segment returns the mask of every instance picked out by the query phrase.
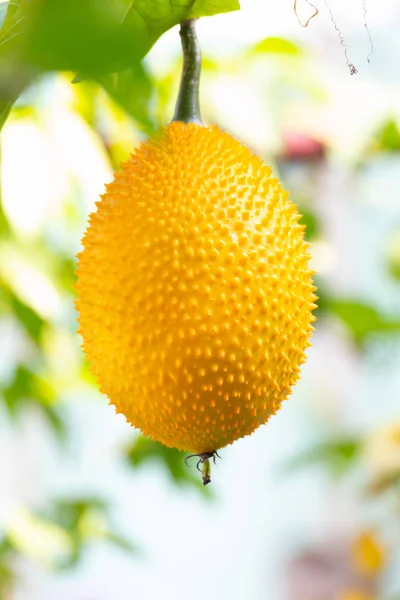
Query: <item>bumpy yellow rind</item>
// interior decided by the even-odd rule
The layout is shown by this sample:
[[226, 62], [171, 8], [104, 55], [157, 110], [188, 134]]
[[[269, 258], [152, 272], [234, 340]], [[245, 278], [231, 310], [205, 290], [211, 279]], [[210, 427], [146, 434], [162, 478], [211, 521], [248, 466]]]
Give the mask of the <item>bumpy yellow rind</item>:
[[79, 254], [77, 306], [85, 353], [102, 391], [133, 426], [140, 428], [144, 434], [167, 445], [196, 453], [213, 451], [251, 433], [277, 411], [298, 378], [311, 335], [315, 294], [303, 226], [298, 224], [299, 214], [271, 170], [239, 142], [218, 128], [174, 122], [158, 136], [142, 144], [122, 167], [97, 206], [83, 239], [83, 251]]

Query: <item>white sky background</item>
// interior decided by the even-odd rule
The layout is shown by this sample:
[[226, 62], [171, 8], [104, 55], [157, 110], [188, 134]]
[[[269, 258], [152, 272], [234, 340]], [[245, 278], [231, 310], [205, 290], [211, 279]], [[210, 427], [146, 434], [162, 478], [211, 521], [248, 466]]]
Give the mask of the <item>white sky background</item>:
[[[252, 436], [223, 451], [223, 459], [214, 470], [215, 502], [207, 503], [193, 493], [174, 489], [160, 468], [147, 466], [140, 472], [133, 472], [114, 464], [116, 449], [125, 440], [129, 430], [121, 418], [114, 417], [113, 410], [97, 400], [71, 407], [71, 420], [75, 428], [75, 445], [79, 468], [77, 473], [75, 462], [60, 473], [57, 466], [58, 456], [49, 456], [49, 449], [39, 432], [29, 428], [22, 437], [4, 431], [3, 442], [8, 456], [14, 456], [13, 465], [2, 465], [2, 478], [14, 493], [1, 501], [3, 512], [19, 500], [33, 503], [41, 497], [70, 488], [72, 480], [78, 494], [100, 489], [115, 502], [115, 517], [122, 531], [132, 536], [145, 553], [141, 561], [104, 546], [95, 548], [77, 571], [67, 576], [54, 578], [31, 567], [28, 578], [29, 588], [21, 591], [16, 600], [201, 600], [266, 600], [285, 600], [280, 584], [283, 557], [299, 544], [315, 539], [333, 525], [339, 530], [354, 518], [343, 499], [340, 490], [329, 500], [326, 496], [326, 483], [322, 475], [306, 471], [297, 476], [277, 478], [277, 465], [304, 446], [318, 426], [318, 415], [331, 410], [338, 395], [343, 403], [353, 401], [348, 420], [367, 426], [384, 417], [374, 401], [378, 386], [380, 395], [390, 398], [387, 414], [391, 414], [400, 388], [398, 377], [391, 371], [377, 382], [353, 352], [328, 331], [316, 338], [300, 383], [291, 399], [271, 422]], [[360, 68], [359, 76], [349, 77], [342, 49], [322, 3], [315, 0], [321, 13], [306, 29], [302, 29], [293, 13], [293, 0], [242, 0], [243, 11], [202, 20], [199, 24], [199, 34], [204, 51], [215, 56], [228, 56], [242, 47], [271, 35], [292, 37], [317, 50], [324, 58], [325, 76], [334, 88], [340, 84], [338, 110], [349, 115], [347, 124], [342, 120], [344, 134], [353, 127], [352, 115], [368, 108], [369, 97], [366, 92], [385, 82], [389, 88], [378, 88], [377, 96], [385, 95], [399, 82], [400, 42], [400, 6], [398, 0], [368, 0], [369, 26], [376, 46], [370, 67], [366, 62], [369, 46], [364, 30], [361, 0], [330, 0], [347, 42], [351, 59]], [[341, 210], [333, 224], [331, 236], [348, 255], [361, 254], [354, 268], [344, 255], [338, 258], [341, 270], [347, 270], [347, 281], [354, 281], [360, 292], [378, 297], [376, 282], [369, 270], [375, 248], [370, 246], [371, 232], [386, 231], [389, 217], [400, 219], [400, 214], [392, 207], [380, 219], [363, 219], [362, 209], [346, 207], [346, 181], [338, 178], [335, 190], [342, 197]], [[233, 131], [258, 131], [257, 113], [244, 115], [247, 90], [243, 81], [243, 92], [238, 88], [220, 101], [227, 106]], [[180, 51], [177, 29], [163, 36], [147, 59], [154, 70], [162, 70]], [[29, 178], [17, 177], [15, 172], [8, 172], [9, 182], [16, 179], [18, 198], [31, 198]], [[92, 163], [97, 185], [111, 176], [100, 158]], [[81, 152], [83, 162], [91, 152], [70, 140], [77, 163]], [[341, 223], [358, 217], [356, 242], [351, 227], [342, 229]], [[326, 397], [326, 381], [332, 380], [332, 370], [335, 374], [330, 396]], [[299, 12], [307, 14], [308, 7], [299, 0]], [[94, 199], [97, 192], [88, 185], [88, 195]], [[387, 194], [398, 192], [392, 187]], [[328, 200], [334, 202], [334, 192]]]

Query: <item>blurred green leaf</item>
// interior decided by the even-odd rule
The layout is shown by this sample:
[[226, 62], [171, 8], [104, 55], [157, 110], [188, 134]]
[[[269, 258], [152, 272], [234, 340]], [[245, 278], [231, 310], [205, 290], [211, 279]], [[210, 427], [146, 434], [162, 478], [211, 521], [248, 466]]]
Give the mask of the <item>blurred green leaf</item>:
[[34, 74], [33, 67], [25, 65], [21, 59], [21, 43], [27, 31], [27, 26], [29, 22], [28, 15], [26, 8], [29, 3], [25, 0], [14, 0], [11, 2], [7, 2], [5, 16], [2, 12], [3, 21], [0, 27], [0, 131], [6, 121], [13, 105], [19, 96], [31, 80]]
[[41, 338], [42, 332], [46, 323], [33, 309], [23, 302], [13, 293], [11, 289], [5, 289], [4, 291], [7, 297], [8, 306], [16, 319], [35, 343], [39, 345]]
[[98, 510], [105, 513], [108, 504], [103, 500], [96, 497], [81, 497], [83, 498], [65, 499], [58, 499], [53, 502], [50, 511], [47, 515], [53, 521], [66, 530], [73, 530], [77, 528], [80, 520], [83, 517], [91, 510]]
[[[99, 86], [92, 81], [84, 81], [79, 86], [75, 85], [71, 91], [74, 95], [73, 109], [82, 116], [89, 126], [93, 128], [95, 124], [96, 108]], [[77, 209], [75, 202], [66, 202], [66, 210], [72, 210], [75, 216]]]
[[74, 258], [57, 255], [57, 261], [55, 267], [55, 276], [60, 285], [67, 293], [75, 295], [75, 290], [74, 286], [76, 282], [76, 262]]
[[293, 55], [297, 56], [303, 53], [301, 50], [294, 42], [283, 38], [275, 37], [269, 37], [253, 46], [250, 53], [263, 54], [278, 54]]
[[240, 4], [238, 0], [195, 0], [190, 11], [190, 17], [197, 18], [207, 16], [212, 16], [217, 14], [235, 11], [240, 9]]
[[[121, 79], [107, 84], [119, 101], [133, 110], [133, 98], [137, 101], [143, 89], [137, 87], [138, 83], [135, 71], [139, 63], [163, 33], [186, 18], [207, 16], [240, 8], [237, 0], [181, 0], [178, 4], [165, 0], [120, 0], [112, 2], [108, 0], [69, 0], [67, 4], [62, 0], [19, 0], [9, 4], [3, 25], [0, 30], [0, 120], [5, 121], [12, 105], [34, 73], [49, 70], [72, 71], [78, 73], [77, 81], [87, 78], [95, 78], [112, 72], [127, 71]], [[137, 109], [143, 112], [143, 102]]]
[[0, 540], [0, 600], [8, 598], [11, 593], [11, 590], [17, 578], [17, 575], [13, 568], [13, 558], [15, 558], [16, 551], [10, 539], [6, 536]]
[[[32, 80], [34, 76], [34, 72], [30, 69], [26, 68], [11, 60], [5, 64], [0, 52], [0, 131], [7, 120], [14, 104], [20, 95]], [[1, 49], [1, 39], [0, 41], [0, 51]]]
[[1, 130], [7, 119], [9, 115], [13, 105], [13, 101], [11, 100], [1, 101], [0, 99], [0, 130]]
[[331, 297], [330, 293], [323, 289], [323, 287], [316, 279], [316, 284], [318, 288], [318, 308], [316, 312], [317, 320], [326, 315], [332, 316], [340, 319], [348, 329], [357, 345], [362, 346], [367, 340], [370, 335], [377, 334], [387, 334], [394, 335], [400, 333], [400, 317], [392, 318], [388, 317], [375, 308], [367, 304], [344, 298], [335, 298]]
[[57, 436], [60, 441], [64, 441], [66, 436], [66, 426], [64, 420], [59, 412], [58, 407], [51, 405], [41, 403], [40, 406], [42, 413], [46, 416], [47, 420], [53, 431]]
[[142, 127], [147, 133], [151, 133], [155, 128], [154, 123], [149, 116], [151, 105], [151, 101], [154, 95], [154, 86], [152, 80], [149, 76], [141, 63], [134, 67], [123, 71], [117, 72], [102, 76], [98, 80], [104, 88], [117, 103], [131, 116], [142, 125]]
[[213, 74], [218, 73], [219, 69], [220, 69], [220, 63], [217, 59], [210, 56], [204, 56], [203, 54], [202, 59], [202, 72], [215, 73]]
[[389, 271], [392, 277], [397, 280], [400, 281], [400, 259], [398, 258], [394, 259], [394, 258], [389, 261]]
[[3, 395], [11, 412], [13, 412], [20, 402], [27, 398], [31, 398], [41, 404], [45, 405], [51, 403], [54, 399], [54, 391], [51, 385], [32, 371], [23, 365], [19, 365], [16, 370], [13, 381], [3, 391]]
[[0, 558], [0, 599], [4, 599], [11, 598], [11, 591], [12, 587], [16, 581], [17, 577], [11, 566], [11, 562], [3, 563]]
[[108, 504], [104, 500], [93, 497], [55, 500], [46, 514], [46, 518], [64, 529], [69, 535], [71, 542], [72, 551], [68, 557], [56, 566], [62, 569], [70, 568], [76, 565], [79, 561], [87, 543], [94, 539], [100, 540], [112, 543], [124, 551], [132, 553], [136, 551], [135, 546], [126, 538], [122, 535], [114, 531], [110, 527], [108, 513]]
[[397, 280], [400, 280], [400, 229], [397, 229], [390, 234], [387, 246], [387, 253], [388, 269], [392, 277]]
[[380, 151], [393, 152], [400, 152], [400, 130], [395, 120], [390, 120], [381, 127], [376, 136], [376, 143]]
[[304, 210], [300, 208], [301, 218], [299, 223], [306, 226], [305, 235], [306, 240], [309, 241], [315, 238], [319, 233], [319, 224], [317, 216], [313, 213], [309, 211]]
[[2, 395], [6, 406], [11, 416], [16, 417], [19, 413], [29, 402], [38, 405], [54, 431], [59, 438], [63, 438], [65, 434], [65, 425], [63, 420], [59, 414], [55, 403], [56, 395], [54, 390], [51, 384], [24, 365], [19, 365], [16, 370], [12, 381], [1, 390]]
[[284, 465], [284, 471], [290, 472], [317, 464], [327, 467], [333, 475], [340, 476], [344, 474], [351, 468], [358, 457], [361, 450], [361, 445], [362, 441], [358, 438], [352, 437], [345, 438], [340, 439], [325, 441], [305, 451], [301, 452]]
[[238, 0], [180, 0], [180, 2], [174, 3], [169, 0], [136, 0], [130, 3], [130, 7], [125, 18], [125, 22], [129, 22], [134, 14], [136, 20], [139, 16], [146, 25], [149, 33], [149, 41], [151, 45], [166, 31], [183, 20], [190, 18], [198, 18], [206, 16], [210, 16], [221, 13], [239, 10], [240, 6]]
[[[129, 35], [134, 36], [140, 49], [139, 59], [145, 56], [157, 39], [166, 31], [186, 18], [208, 16], [223, 12], [238, 10], [240, 6], [237, 0], [195, 0], [195, 2], [187, 0], [175, 5], [168, 0], [138, 0], [130, 3], [121, 27], [122, 31], [130, 31]], [[153, 83], [140, 63], [131, 60], [120, 64], [120, 68], [113, 73], [104, 76], [98, 79], [110, 95], [133, 117], [142, 124], [145, 130], [150, 134], [154, 129], [154, 124], [149, 115], [149, 105], [154, 92]]]
[[111, 532], [107, 532], [105, 536], [105, 540], [113, 544], [118, 547], [122, 550], [129, 553], [136, 553], [137, 549], [135, 545], [129, 540], [125, 537], [121, 535]]
[[5, 37], [5, 34], [9, 32], [14, 33], [16, 23], [18, 24], [19, 19], [23, 14], [21, 10], [24, 0], [13, 0], [2, 3], [2, 7], [1, 11], [2, 13], [2, 17], [0, 21], [0, 25], [2, 28], [2, 32], [1, 38]]
[[193, 475], [184, 461], [184, 453], [181, 452], [174, 448], [168, 448], [159, 443], [144, 437], [140, 435], [126, 451], [126, 457], [130, 465], [134, 467], [139, 467], [150, 461], [155, 461], [164, 465], [173, 481], [178, 485], [187, 484], [195, 487], [207, 494], [208, 490], [203, 486], [200, 474], [195, 470]]
[[0, 30], [0, 61], [10, 52], [14, 52], [15, 48], [17, 48], [23, 33], [27, 24], [27, 16], [24, 5], [24, 0], [16, 0], [4, 3], [5, 8], [2, 10], [2, 14]]
[[79, 372], [79, 376], [81, 381], [91, 386], [96, 386], [97, 382], [95, 377], [91, 371], [90, 368], [88, 361], [84, 358], [81, 363], [81, 366]]
[[0, 239], [4, 239], [10, 232], [10, 227], [8, 221], [4, 212], [1, 200], [0, 198]]
[[366, 339], [369, 334], [378, 333], [396, 333], [400, 332], [400, 318], [396, 319], [387, 318], [376, 309], [368, 305], [354, 301], [342, 299], [330, 299], [325, 306], [327, 310], [341, 319], [351, 332], [357, 344], [362, 344]]
[[121, 61], [140, 60], [143, 48], [139, 40], [127, 34], [132, 33], [121, 29], [123, 13], [117, 3], [106, 0], [69, 0], [67, 7], [64, 0], [49, 0], [41, 1], [25, 2], [25, 19], [27, 23], [19, 48], [23, 62], [33, 65], [40, 69], [51, 70], [75, 70], [90, 74], [112, 70], [118, 67]]

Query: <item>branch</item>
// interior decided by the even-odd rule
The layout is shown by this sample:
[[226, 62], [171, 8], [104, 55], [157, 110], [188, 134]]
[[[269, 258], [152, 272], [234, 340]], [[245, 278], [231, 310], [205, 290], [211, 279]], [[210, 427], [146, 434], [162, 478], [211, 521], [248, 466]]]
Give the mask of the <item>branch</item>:
[[172, 121], [181, 121], [185, 123], [194, 123], [203, 125], [200, 113], [199, 92], [199, 88], [201, 68], [201, 52], [195, 28], [196, 19], [190, 19], [181, 23], [180, 33], [183, 56], [183, 65], [181, 83], [174, 116]]

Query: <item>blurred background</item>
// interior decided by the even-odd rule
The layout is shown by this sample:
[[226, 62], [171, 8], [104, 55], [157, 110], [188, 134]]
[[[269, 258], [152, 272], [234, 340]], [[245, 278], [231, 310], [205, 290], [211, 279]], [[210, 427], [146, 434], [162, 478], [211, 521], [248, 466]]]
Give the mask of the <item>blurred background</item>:
[[[117, 2], [51, 2], [19, 0], [0, 3], [0, 117], [5, 123], [1, 136], [0, 286], [0, 600], [201, 600], [264, 600], [400, 600], [400, 216], [400, 6], [397, 0], [329, 1], [347, 46], [349, 59], [360, 71], [352, 77], [325, 3], [318, 3], [319, 15], [304, 29], [294, 14], [292, 0], [242, 0], [242, 11], [201, 19], [198, 28], [204, 59], [201, 93], [204, 120], [230, 131], [272, 165], [304, 215], [320, 299], [316, 330], [300, 382], [279, 413], [253, 435], [223, 450], [210, 487], [203, 489], [194, 466], [186, 468], [181, 454], [140, 437], [99, 393], [81, 354], [74, 307], [75, 258], [88, 216], [105, 185], [136, 144], [171, 119], [179, 82], [181, 63], [178, 28], [167, 31], [139, 64], [151, 43], [142, 39], [140, 26], [117, 34], [112, 27]], [[311, 6], [298, 2], [298, 12], [303, 23], [313, 12]], [[375, 47], [372, 55], [366, 27], [365, 16]], [[134, 68], [120, 58], [135, 55]], [[152, 42], [160, 34], [154, 25]]]

